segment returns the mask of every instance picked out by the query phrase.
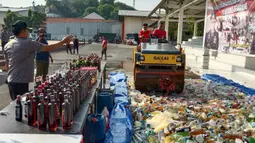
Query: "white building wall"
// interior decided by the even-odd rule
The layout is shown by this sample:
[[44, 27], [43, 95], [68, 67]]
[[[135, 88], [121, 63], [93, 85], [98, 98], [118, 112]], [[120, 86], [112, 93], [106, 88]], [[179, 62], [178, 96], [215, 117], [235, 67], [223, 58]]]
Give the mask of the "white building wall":
[[[0, 24], [4, 24], [4, 19], [6, 12], [0, 12]], [[1, 25], [0, 27], [2, 28]]]
[[[4, 24], [4, 20], [6, 13], [5, 11], [1, 11], [0, 14], [0, 24]], [[23, 16], [27, 16], [28, 12], [28, 10], [26, 11], [16, 12], [19, 14]], [[0, 25], [0, 27], [1, 27], [1, 26]]]
[[[80, 39], [81, 39], [85, 38], [86, 40], [91, 39], [93, 39], [94, 35], [97, 34], [98, 29], [100, 33], [116, 33], [117, 35], [121, 35], [121, 23], [117, 22], [87, 22], [79, 23], [81, 22], [73, 23], [69, 22], [71, 23], [47, 23], [46, 28], [47, 26], [47, 33], [50, 34], [51, 34], [51, 38], [54, 39], [60, 40], [65, 36], [69, 34], [75, 35]], [[70, 33], [67, 33], [67, 27], [71, 28], [70, 29]], [[82, 27], [84, 31], [83, 34], [82, 36], [81, 33], [82, 35], [81, 31]]]
[[22, 11], [17, 13], [23, 16], [27, 16], [28, 14], [28, 10], [26, 11]]
[[149, 25], [153, 23], [154, 22], [156, 21], [149, 19], [144, 20], [146, 19], [139, 17], [125, 17], [124, 20], [124, 34], [125, 32], [124, 36], [125, 35], [129, 33], [139, 33], [140, 29], [141, 30], [144, 23], [148, 23]]

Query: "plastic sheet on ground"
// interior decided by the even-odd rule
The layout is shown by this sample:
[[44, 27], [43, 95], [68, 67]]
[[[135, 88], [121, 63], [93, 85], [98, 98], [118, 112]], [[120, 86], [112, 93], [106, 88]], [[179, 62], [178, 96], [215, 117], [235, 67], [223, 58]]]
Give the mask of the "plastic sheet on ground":
[[120, 104], [116, 104], [114, 107], [114, 108], [111, 115], [109, 127], [110, 127], [108, 132], [106, 136], [105, 143], [130, 143], [132, 139], [132, 115], [129, 109], [125, 108], [126, 107]]
[[255, 95], [255, 89], [244, 87], [246, 86], [240, 85], [240, 84], [233, 81], [225, 78], [218, 75], [212, 74], [204, 74], [201, 78], [208, 81], [212, 81], [218, 83], [226, 85], [230, 85], [238, 88], [243, 92], [248, 95]]
[[115, 72], [110, 72], [109, 76], [110, 80], [110, 86], [116, 86], [114, 85], [118, 82], [126, 82], [127, 81], [126, 74], [122, 72], [118, 72], [114, 71]]

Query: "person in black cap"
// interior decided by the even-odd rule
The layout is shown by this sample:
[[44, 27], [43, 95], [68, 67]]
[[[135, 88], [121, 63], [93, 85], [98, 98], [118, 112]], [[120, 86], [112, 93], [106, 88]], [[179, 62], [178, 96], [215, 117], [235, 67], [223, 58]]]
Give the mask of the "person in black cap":
[[146, 42], [149, 38], [150, 40], [150, 35], [151, 33], [149, 29], [148, 31], [148, 25], [149, 24], [145, 23], [144, 22], [143, 27], [139, 34], [140, 42]]
[[60, 47], [66, 43], [70, 43], [71, 40], [72, 42], [73, 36], [68, 36], [64, 38], [63, 39], [63, 40], [57, 43], [50, 45], [45, 45], [37, 41], [33, 41], [28, 38], [29, 36], [27, 25], [24, 21], [19, 21], [15, 22], [12, 26], [12, 31], [15, 36], [15, 38], [6, 44], [4, 53], [6, 61], [8, 72], [8, 76], [6, 82], [8, 85], [10, 92], [11, 99], [14, 100], [16, 99], [17, 95], [22, 95], [28, 92], [29, 90], [29, 83], [34, 81], [34, 61], [35, 53], [39, 51], [51, 51], [56, 49]]

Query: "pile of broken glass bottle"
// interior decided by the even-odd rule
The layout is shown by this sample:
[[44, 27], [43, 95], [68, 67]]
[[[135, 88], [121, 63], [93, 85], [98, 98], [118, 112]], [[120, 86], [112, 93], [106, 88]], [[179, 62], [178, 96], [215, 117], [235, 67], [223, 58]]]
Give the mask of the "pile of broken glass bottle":
[[[236, 88], [231, 86], [227, 86], [210, 82], [208, 82], [198, 79], [185, 80], [185, 88], [183, 94], [173, 94], [166, 97], [161, 96], [156, 93], [143, 94], [138, 91], [130, 89], [131, 104], [130, 108], [132, 112], [134, 124], [133, 142], [136, 143], [182, 143], [212, 143], [235, 142], [239, 143], [246, 142], [255, 142], [255, 96], [247, 96]], [[131, 87], [133, 83], [129, 82]]]

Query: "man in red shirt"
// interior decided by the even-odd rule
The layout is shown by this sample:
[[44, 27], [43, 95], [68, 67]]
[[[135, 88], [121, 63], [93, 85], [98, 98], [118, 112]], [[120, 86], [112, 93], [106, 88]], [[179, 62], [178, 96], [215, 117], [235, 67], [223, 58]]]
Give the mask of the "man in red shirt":
[[102, 46], [101, 59], [103, 58], [103, 55], [105, 55], [105, 60], [107, 60], [107, 45], [108, 43], [106, 37], [103, 37]]
[[152, 35], [156, 38], [161, 39], [166, 38], [166, 31], [164, 29], [164, 22], [161, 21], [159, 27], [158, 28], [154, 30]]
[[140, 42], [146, 42], [146, 40], [150, 38], [150, 30], [148, 30], [148, 25], [149, 24], [145, 23], [144, 22], [142, 30], [140, 31], [139, 36]]

